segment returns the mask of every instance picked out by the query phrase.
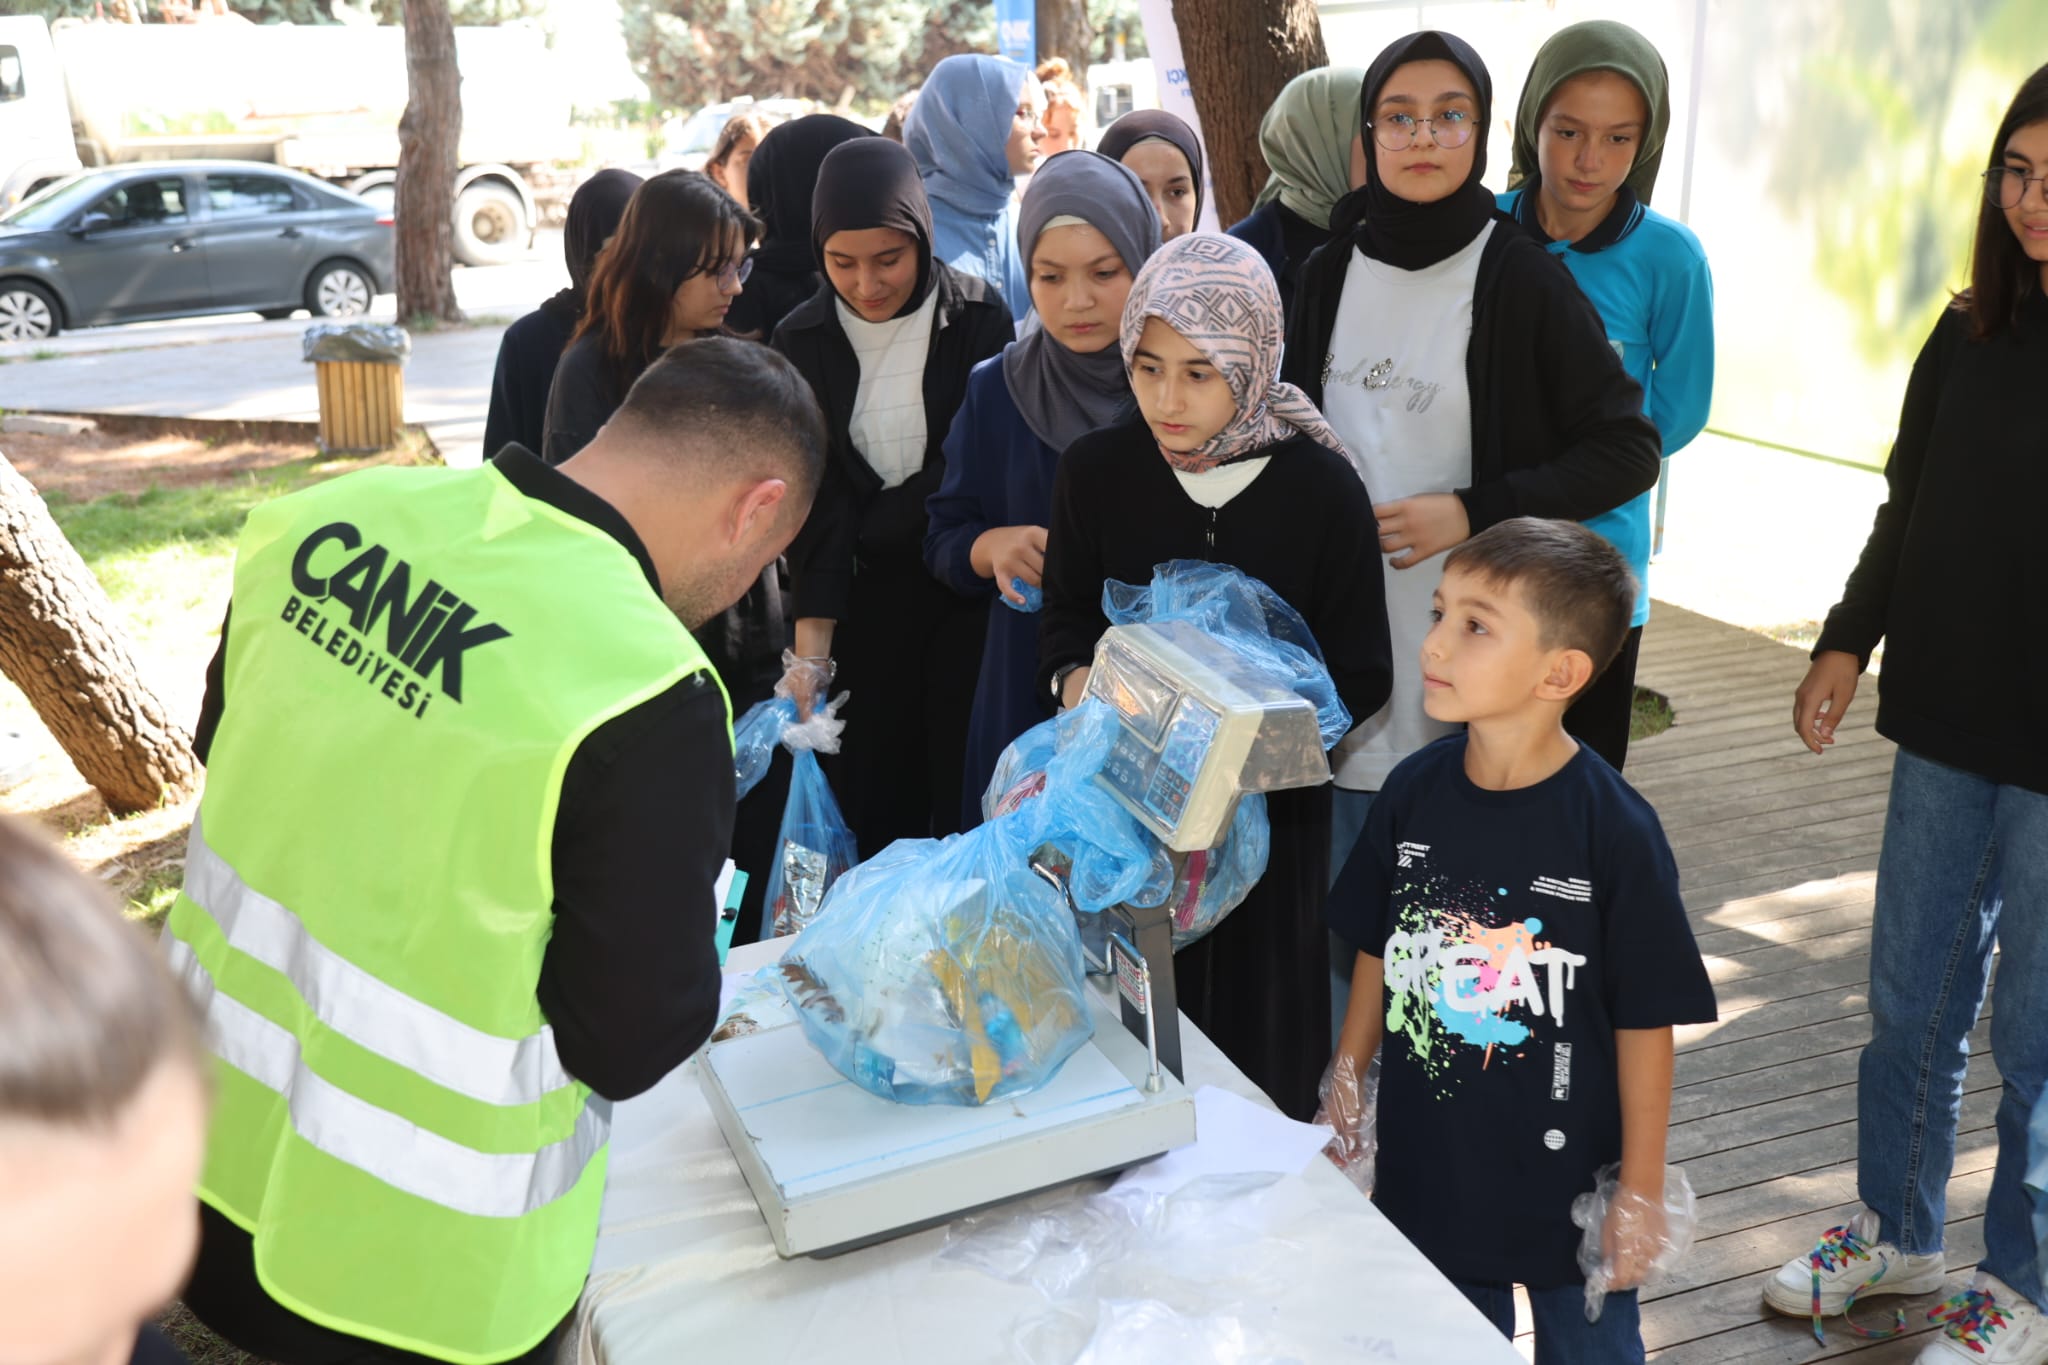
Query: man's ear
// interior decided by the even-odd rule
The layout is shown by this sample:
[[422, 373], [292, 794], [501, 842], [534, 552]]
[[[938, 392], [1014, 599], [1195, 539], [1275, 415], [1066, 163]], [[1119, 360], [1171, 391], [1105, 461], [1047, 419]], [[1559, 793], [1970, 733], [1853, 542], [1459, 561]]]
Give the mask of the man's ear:
[[746, 488], [732, 504], [728, 525], [730, 543], [736, 546], [759, 534], [763, 528], [774, 523], [780, 506], [789, 492], [786, 481], [779, 479], [765, 479]]
[[1550, 701], [1569, 701], [1580, 693], [1593, 679], [1595, 671], [1590, 655], [1586, 651], [1575, 648], [1563, 648], [1551, 652], [1543, 678], [1537, 689], [1537, 697]]

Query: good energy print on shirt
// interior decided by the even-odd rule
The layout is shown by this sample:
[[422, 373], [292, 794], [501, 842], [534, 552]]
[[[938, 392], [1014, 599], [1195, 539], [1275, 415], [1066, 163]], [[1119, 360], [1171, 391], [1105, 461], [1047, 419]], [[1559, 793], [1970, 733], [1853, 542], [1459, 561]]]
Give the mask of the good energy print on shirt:
[[[1448, 1099], [1469, 1072], [1527, 1061], [1527, 1045], [1540, 1020], [1559, 1030], [1565, 1026], [1587, 958], [1547, 939], [1544, 919], [1534, 914], [1519, 917], [1506, 906], [1509, 889], [1455, 882], [1440, 876], [1396, 887], [1392, 900], [1399, 908], [1384, 953], [1388, 1035], [1400, 1035], [1439, 1097]], [[1539, 879], [1528, 890], [1583, 904], [1591, 898], [1591, 885], [1579, 879]], [[1549, 1068], [1557, 1061], [1546, 1054], [1540, 1063]]]

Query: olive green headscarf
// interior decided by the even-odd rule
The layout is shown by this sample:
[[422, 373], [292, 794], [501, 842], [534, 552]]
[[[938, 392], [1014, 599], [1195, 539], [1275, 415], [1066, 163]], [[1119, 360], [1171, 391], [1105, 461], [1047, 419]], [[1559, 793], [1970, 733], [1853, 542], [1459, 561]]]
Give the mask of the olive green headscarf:
[[1510, 191], [1540, 179], [1537, 139], [1543, 113], [1560, 86], [1573, 77], [1590, 71], [1611, 70], [1631, 80], [1642, 93], [1650, 116], [1626, 183], [1641, 203], [1648, 205], [1659, 168], [1670, 118], [1668, 75], [1660, 53], [1642, 34], [1618, 21], [1596, 20], [1569, 25], [1551, 37], [1536, 55], [1523, 91], [1514, 127], [1512, 166], [1508, 182]]
[[1260, 128], [1260, 147], [1272, 174], [1255, 202], [1262, 205], [1277, 197], [1284, 206], [1319, 228], [1328, 229], [1336, 202], [1351, 192], [1351, 144], [1361, 131], [1360, 108], [1365, 70], [1353, 67], [1326, 67], [1308, 71], [1288, 82], [1265, 115]]

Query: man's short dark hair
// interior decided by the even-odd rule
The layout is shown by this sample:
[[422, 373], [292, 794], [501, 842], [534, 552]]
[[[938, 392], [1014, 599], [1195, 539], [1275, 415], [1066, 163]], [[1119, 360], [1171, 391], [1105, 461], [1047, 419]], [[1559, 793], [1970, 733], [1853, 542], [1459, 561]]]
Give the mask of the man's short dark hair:
[[822, 478], [827, 449], [826, 422], [810, 385], [784, 355], [758, 343], [725, 336], [682, 342], [663, 353], [634, 383], [614, 418], [642, 444], [650, 438], [684, 460], [732, 479], [782, 478], [805, 506]]
[[22, 1120], [73, 1127], [103, 1127], [117, 1121], [163, 1060], [182, 1058], [199, 1068], [200, 1048], [193, 1005], [138, 927], [125, 922], [102, 887], [81, 874], [50, 841], [18, 819], [0, 816], [0, 1122]]
[[1630, 628], [1638, 592], [1636, 579], [1624, 556], [1602, 536], [1575, 522], [1522, 517], [1500, 522], [1455, 547], [1445, 559], [1444, 570], [1471, 573], [1492, 585], [1517, 588], [1538, 623], [1544, 648], [1571, 648], [1586, 652], [1595, 667], [1588, 687], [1617, 657]]

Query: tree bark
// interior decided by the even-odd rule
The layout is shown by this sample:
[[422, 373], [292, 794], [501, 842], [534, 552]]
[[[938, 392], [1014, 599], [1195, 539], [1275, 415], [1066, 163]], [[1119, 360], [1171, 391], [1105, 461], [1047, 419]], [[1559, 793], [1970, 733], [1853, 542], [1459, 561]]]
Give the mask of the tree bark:
[[1056, 56], [1066, 59], [1074, 72], [1077, 82], [1085, 86], [1087, 68], [1090, 64], [1094, 32], [1088, 18], [1085, 0], [1035, 0], [1036, 59], [1041, 62]]
[[125, 816], [183, 798], [197, 779], [199, 767], [188, 736], [143, 679], [105, 592], [50, 516], [36, 490], [0, 454], [0, 672], [20, 688], [81, 774], [102, 795], [110, 812]]
[[460, 80], [448, 0], [407, 0], [404, 9], [408, 102], [399, 125], [400, 146], [394, 208], [397, 236], [397, 311], [401, 324], [423, 315], [437, 321], [459, 321], [462, 317], [452, 285], [454, 188], [461, 125]]
[[1247, 216], [1269, 173], [1259, 147], [1258, 130], [1266, 110], [1291, 78], [1328, 63], [1315, 0], [1175, 0], [1172, 7], [1181, 42], [1184, 64], [1201, 124], [1219, 219], [1226, 227]]

